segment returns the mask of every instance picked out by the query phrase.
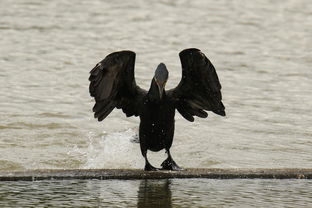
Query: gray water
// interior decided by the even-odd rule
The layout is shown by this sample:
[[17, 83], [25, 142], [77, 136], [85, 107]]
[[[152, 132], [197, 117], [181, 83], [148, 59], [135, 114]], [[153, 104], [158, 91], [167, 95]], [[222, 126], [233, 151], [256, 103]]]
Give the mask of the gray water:
[[[203, 0], [191, 1], [143, 1], [57, 0], [51, 1], [29, 0], [0, 0], [0, 170], [18, 170], [44, 168], [142, 168], [144, 164], [139, 145], [131, 142], [137, 131], [138, 118], [127, 118], [120, 110], [115, 110], [101, 124], [94, 119], [91, 110], [94, 103], [88, 92], [88, 72], [110, 52], [125, 49], [134, 50], [137, 54], [136, 67], [136, 82], [143, 88], [148, 88], [155, 69], [160, 62], [164, 62], [170, 71], [167, 89], [175, 87], [181, 78], [181, 69], [178, 53], [185, 48], [194, 47], [200, 48], [213, 63], [218, 73], [222, 86], [223, 99], [227, 114], [226, 118], [209, 113], [208, 119], [197, 118], [194, 123], [187, 122], [177, 113], [175, 137], [172, 149], [172, 154], [177, 163], [183, 167], [218, 168], [311, 168], [312, 162], [312, 112], [312, 83], [312, 5], [309, 0], [207, 1]], [[149, 154], [152, 164], [158, 166], [166, 156], [164, 152]], [[280, 189], [286, 189], [285, 185], [281, 182]], [[226, 188], [227, 183], [218, 182]]]
[[274, 208], [277, 207], [311, 207], [312, 201], [311, 193], [312, 181], [298, 180], [227, 180], [191, 179], [175, 179], [173, 180], [147, 180], [117, 181], [113, 180], [101, 181], [96, 180], [84, 181], [48, 181], [26, 182], [0, 182], [1, 189], [6, 189], [6, 192], [0, 191], [0, 206], [3, 207], [13, 206], [18, 207], [136, 207], [143, 208], [158, 207], [162, 208], [175, 207], [183, 208], [196, 207], [266, 207]]

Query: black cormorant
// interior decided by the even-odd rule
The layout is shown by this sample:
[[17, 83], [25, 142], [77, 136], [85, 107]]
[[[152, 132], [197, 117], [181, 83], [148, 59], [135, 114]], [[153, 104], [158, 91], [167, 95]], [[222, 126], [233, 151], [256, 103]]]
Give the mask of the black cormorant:
[[147, 158], [147, 150], [155, 151], [166, 150], [168, 157], [161, 165], [164, 170], [182, 170], [171, 157], [170, 150], [173, 141], [175, 121], [174, 118], [176, 109], [186, 120], [194, 122], [194, 115], [205, 119], [208, 115], [206, 111], [211, 111], [221, 116], [225, 116], [225, 108], [222, 102], [221, 87], [217, 74], [214, 67], [207, 57], [200, 50], [193, 48], [182, 50], [179, 54], [182, 66], [182, 77], [180, 82], [176, 88], [166, 91], [165, 87], [168, 76], [168, 71], [164, 63], [160, 63], [157, 68], [148, 91], [142, 89], [136, 84], [134, 76], [135, 53], [131, 51], [122, 51], [111, 53], [100, 62], [91, 70], [89, 79], [90, 83], [89, 88], [90, 95], [95, 98], [95, 104], [93, 108], [94, 117], [101, 121], [107, 117], [114, 108], [121, 109], [128, 116], [140, 116], [139, 138], [142, 155], [145, 159], [145, 166], [144, 170], [158, 170], [150, 164]]

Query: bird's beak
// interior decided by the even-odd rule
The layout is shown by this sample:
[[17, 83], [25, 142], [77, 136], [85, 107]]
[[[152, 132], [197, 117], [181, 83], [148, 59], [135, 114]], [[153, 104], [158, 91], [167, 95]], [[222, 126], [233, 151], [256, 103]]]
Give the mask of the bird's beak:
[[164, 87], [164, 83], [162, 83], [156, 82], [158, 87], [160, 98], [161, 100], [162, 98]]

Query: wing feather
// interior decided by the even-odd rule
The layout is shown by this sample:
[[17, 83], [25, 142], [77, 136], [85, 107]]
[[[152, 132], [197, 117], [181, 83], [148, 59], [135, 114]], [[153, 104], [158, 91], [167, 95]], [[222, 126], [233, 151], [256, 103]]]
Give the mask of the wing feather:
[[93, 108], [94, 117], [101, 121], [107, 117], [115, 107], [117, 108], [121, 108], [127, 116], [138, 116], [140, 107], [139, 106], [143, 97], [146, 93], [146, 91], [139, 88], [136, 84], [134, 76], [135, 53], [131, 51], [118, 51], [120, 52], [115, 52], [108, 55], [91, 70], [89, 79], [90, 83], [89, 88], [90, 95], [95, 98], [95, 104]]
[[207, 111], [211, 111], [221, 116], [225, 116], [225, 108], [222, 102], [221, 85], [215, 69], [214, 67], [207, 57], [198, 49], [194, 48], [182, 50], [179, 54], [182, 66], [182, 77], [180, 82], [178, 86], [167, 93], [174, 101], [177, 109], [180, 114], [186, 119], [190, 121], [194, 121], [194, 116], [205, 118], [208, 116]]

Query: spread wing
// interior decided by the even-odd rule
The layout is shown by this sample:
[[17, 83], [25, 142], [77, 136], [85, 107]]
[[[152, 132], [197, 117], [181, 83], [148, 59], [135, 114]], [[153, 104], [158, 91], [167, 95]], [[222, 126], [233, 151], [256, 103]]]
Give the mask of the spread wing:
[[217, 74], [214, 67], [207, 57], [199, 50], [194, 48], [186, 49], [180, 52], [179, 54], [182, 66], [182, 78], [178, 86], [167, 93], [170, 98], [174, 100], [175, 106], [179, 113], [186, 119], [192, 122], [194, 121], [194, 116], [205, 118], [208, 116], [207, 111], [211, 111], [221, 116], [225, 116], [225, 108], [222, 102], [221, 87]]
[[132, 116], [138, 116], [139, 114], [140, 104], [144, 96], [147, 92], [136, 85], [134, 74], [135, 57], [135, 53], [131, 51], [122, 51], [118, 52], [115, 52], [109, 55], [95, 66], [90, 72], [90, 76], [89, 79], [90, 83], [89, 88], [90, 95], [95, 98], [95, 104], [93, 108], [94, 117], [101, 121], [106, 118], [109, 114], [115, 107], [119, 109], [121, 108], [127, 117]]

